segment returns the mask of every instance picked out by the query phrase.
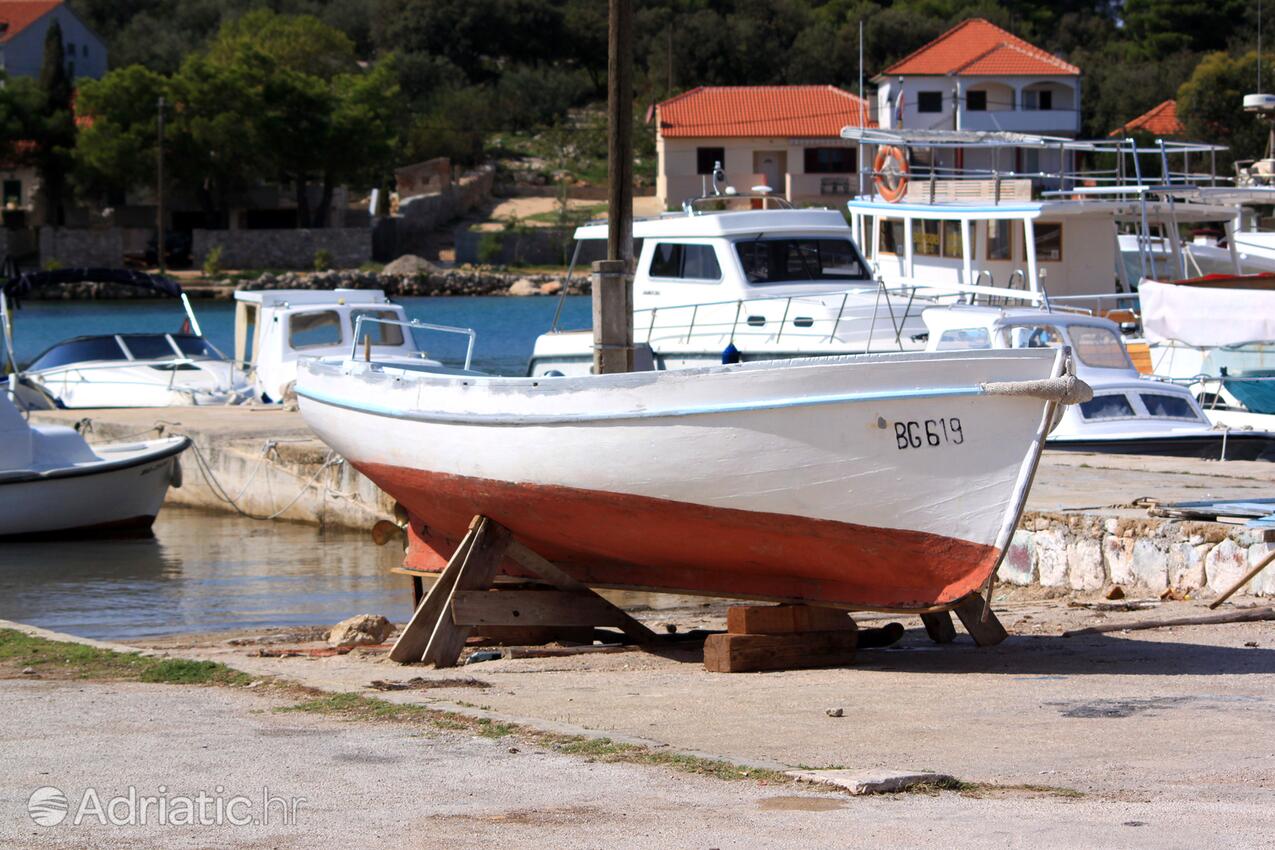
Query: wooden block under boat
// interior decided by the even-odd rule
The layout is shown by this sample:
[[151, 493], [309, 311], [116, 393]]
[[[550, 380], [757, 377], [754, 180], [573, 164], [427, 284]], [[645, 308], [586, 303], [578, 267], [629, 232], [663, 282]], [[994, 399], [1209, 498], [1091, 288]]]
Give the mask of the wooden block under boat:
[[782, 604], [771, 606], [750, 605], [729, 607], [727, 615], [727, 630], [729, 634], [774, 635], [829, 631], [855, 631], [855, 624], [846, 611], [832, 608], [795, 604]]
[[823, 631], [775, 635], [713, 634], [706, 639], [704, 650], [704, 668], [710, 672], [734, 673], [839, 666], [852, 664], [857, 644], [857, 632], [853, 627], [849, 630]]

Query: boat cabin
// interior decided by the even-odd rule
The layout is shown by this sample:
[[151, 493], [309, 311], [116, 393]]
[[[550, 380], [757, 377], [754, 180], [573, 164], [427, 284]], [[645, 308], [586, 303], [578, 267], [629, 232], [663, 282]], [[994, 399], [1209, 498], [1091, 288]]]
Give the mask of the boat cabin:
[[[378, 359], [420, 356], [414, 340], [400, 323], [408, 322], [403, 308], [391, 302], [381, 290], [336, 289], [331, 291], [305, 290], [236, 291], [235, 346], [234, 357], [251, 375], [258, 398], [267, 402], [281, 401], [289, 384], [295, 380], [297, 359], [303, 357], [348, 356], [355, 346], [369, 346]], [[360, 317], [377, 320], [364, 322], [356, 341], [355, 329]]]

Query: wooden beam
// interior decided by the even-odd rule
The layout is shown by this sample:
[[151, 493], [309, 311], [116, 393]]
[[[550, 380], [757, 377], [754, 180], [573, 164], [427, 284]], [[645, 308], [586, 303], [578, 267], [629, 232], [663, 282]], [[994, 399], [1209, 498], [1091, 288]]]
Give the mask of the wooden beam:
[[454, 623], [450, 614], [452, 598], [457, 591], [477, 590], [489, 587], [500, 567], [511, 539], [508, 529], [483, 517], [474, 531], [473, 540], [440, 612], [422, 659], [438, 668], [455, 666], [472, 628]]
[[457, 590], [452, 597], [451, 611], [453, 620], [457, 625], [483, 626], [593, 626], [601, 625], [620, 626], [623, 614], [606, 600], [591, 592], [571, 592], [548, 590], [525, 590], [465, 591]]
[[845, 610], [806, 605], [776, 605], [772, 606], [731, 606], [727, 613], [727, 632], [733, 634], [787, 634], [816, 631], [854, 630], [855, 624]]
[[411, 619], [400, 635], [390, 653], [390, 659], [402, 663], [412, 663], [420, 661], [428, 645], [438, 619], [446, 610], [446, 603], [455, 584], [456, 578], [468, 554], [481, 518], [475, 517], [444, 570], [440, 574], [423, 601], [419, 603]]
[[986, 622], [983, 618], [985, 607], [983, 597], [977, 594], [972, 594], [966, 598], [953, 609], [976, 644], [981, 647], [994, 646], [1005, 640], [1008, 634], [994, 613], [988, 609]]
[[712, 634], [706, 639], [704, 649], [704, 664], [707, 671], [728, 673], [809, 668], [849, 665], [853, 660], [857, 641], [857, 631], [836, 630], [793, 634], [772, 635]]
[[953, 642], [957, 636], [950, 612], [942, 611], [943, 612], [921, 614], [920, 616], [927, 633], [933, 642], [940, 644], [945, 644]]

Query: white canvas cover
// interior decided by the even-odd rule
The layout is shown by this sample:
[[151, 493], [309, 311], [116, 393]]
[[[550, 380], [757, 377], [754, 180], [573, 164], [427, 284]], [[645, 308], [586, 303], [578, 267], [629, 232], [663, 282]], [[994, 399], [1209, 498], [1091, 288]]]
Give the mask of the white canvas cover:
[[1222, 288], [1159, 283], [1145, 280], [1139, 287], [1143, 329], [1146, 340], [1152, 343], [1176, 341], [1198, 348], [1206, 348], [1275, 341], [1275, 290]]

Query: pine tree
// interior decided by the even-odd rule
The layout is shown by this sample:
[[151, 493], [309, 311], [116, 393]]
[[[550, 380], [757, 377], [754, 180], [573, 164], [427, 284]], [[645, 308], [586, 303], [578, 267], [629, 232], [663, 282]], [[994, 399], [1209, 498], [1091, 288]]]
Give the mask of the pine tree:
[[38, 83], [44, 96], [45, 120], [40, 139], [36, 139], [46, 224], [61, 226], [65, 223], [65, 191], [67, 174], [70, 164], [70, 155], [75, 139], [75, 127], [72, 112], [72, 82], [67, 74], [62, 32], [59, 21], [54, 20], [46, 32], [42, 65]]

